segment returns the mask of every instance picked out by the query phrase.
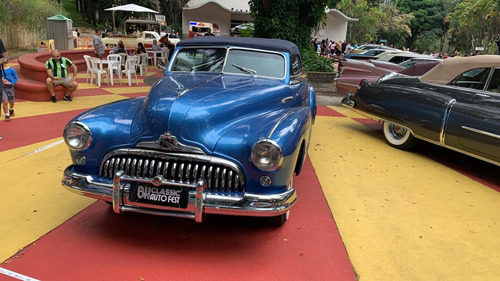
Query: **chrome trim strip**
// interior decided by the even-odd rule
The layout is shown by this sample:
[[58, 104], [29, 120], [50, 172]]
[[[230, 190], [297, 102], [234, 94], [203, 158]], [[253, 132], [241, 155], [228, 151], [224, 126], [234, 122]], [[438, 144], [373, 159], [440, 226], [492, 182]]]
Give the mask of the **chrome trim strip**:
[[488, 75], [488, 77], [482, 90], [485, 91], [487, 91], [487, 87], [489, 87], [489, 85], [493, 76], [495, 70], [494, 66], [492, 69], [491, 67]]
[[470, 131], [483, 135], [490, 137], [497, 138], [495, 139], [500, 139], [500, 135], [496, 134], [495, 134], [481, 130], [473, 128], [466, 126], [461, 126], [461, 128], [466, 130]]
[[267, 137], [267, 139], [270, 139], [274, 132], [281, 123], [284, 120], [295, 111], [292, 109], [288, 112], [283, 116], [282, 116], [271, 130]]
[[282, 193], [269, 195], [245, 193], [240, 196], [228, 196], [205, 193], [206, 184], [204, 180], [200, 179], [194, 184], [189, 184], [175, 183], [163, 180], [161, 184], [186, 187], [190, 188], [188, 204], [187, 208], [183, 209], [133, 202], [128, 200], [130, 193], [130, 186], [125, 182], [129, 180], [136, 182], [152, 183], [152, 180], [142, 179], [130, 178], [122, 174], [122, 171], [118, 171], [114, 177], [113, 182], [102, 182], [101, 179], [92, 176], [74, 172], [74, 166], [72, 165], [65, 169], [62, 183], [65, 188], [72, 192], [89, 197], [113, 203], [113, 209], [114, 213], [134, 212], [157, 215], [179, 217], [195, 219], [198, 222], [202, 222], [204, 214], [239, 215], [262, 217], [278, 216], [285, 213], [295, 204], [297, 197], [295, 189], [288, 190]]
[[451, 113], [452, 106], [456, 103], [456, 100], [455, 99], [451, 99], [446, 106], [441, 126], [439, 137], [439, 142], [444, 145], [445, 144], [446, 134], [446, 128], [449, 118], [449, 116]]
[[477, 92], [476, 96], [484, 98], [490, 98], [491, 96], [486, 94], [478, 93]]

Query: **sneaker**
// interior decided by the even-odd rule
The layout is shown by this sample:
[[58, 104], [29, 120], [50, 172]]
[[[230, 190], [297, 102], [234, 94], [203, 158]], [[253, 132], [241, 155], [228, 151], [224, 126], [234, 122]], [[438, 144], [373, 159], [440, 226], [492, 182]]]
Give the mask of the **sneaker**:
[[71, 96], [67, 95], [64, 96], [64, 100], [65, 100], [69, 102], [73, 101], [72, 100]]
[[10, 115], [9, 114], [5, 114], [5, 121], [9, 122], [10, 120]]
[[14, 110], [15, 109], [10, 109], [9, 112], [10, 116], [14, 116], [15, 115]]
[[57, 103], [57, 100], [56, 96], [52, 96], [51, 98], [53, 103]]

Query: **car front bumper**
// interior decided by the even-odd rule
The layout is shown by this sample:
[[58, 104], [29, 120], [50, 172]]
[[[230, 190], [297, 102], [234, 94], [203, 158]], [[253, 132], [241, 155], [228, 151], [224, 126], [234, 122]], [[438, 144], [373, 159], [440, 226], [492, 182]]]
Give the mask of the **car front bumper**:
[[181, 186], [189, 189], [189, 196], [187, 208], [180, 208], [170, 207], [134, 202], [130, 201], [130, 182], [135, 182], [140, 181], [146, 183], [152, 184], [153, 180], [132, 178], [125, 175], [122, 171], [118, 171], [115, 175], [112, 183], [104, 182], [97, 179], [92, 176], [75, 172], [73, 164], [65, 169], [62, 183], [68, 190], [88, 197], [111, 202], [115, 213], [134, 212], [157, 215], [179, 217], [195, 219], [198, 222], [202, 222], [205, 214], [235, 215], [244, 216], [272, 217], [284, 214], [293, 206], [297, 199], [296, 191], [291, 187], [285, 192], [278, 194], [265, 195], [261, 194], [254, 194], [245, 192], [242, 196], [230, 196], [210, 194], [205, 191], [206, 183], [201, 179], [194, 183], [174, 183], [163, 181], [161, 185]]

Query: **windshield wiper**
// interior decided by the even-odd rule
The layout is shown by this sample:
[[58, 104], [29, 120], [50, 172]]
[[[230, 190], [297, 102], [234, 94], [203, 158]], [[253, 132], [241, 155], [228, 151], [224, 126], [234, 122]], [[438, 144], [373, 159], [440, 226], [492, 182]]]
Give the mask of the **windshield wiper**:
[[214, 60], [201, 64], [197, 65], [192, 67], [191, 71], [193, 72], [198, 68], [206, 66], [210, 66], [222, 60], [223, 58], [224, 60], [224, 57], [220, 57], [220, 58]]
[[252, 69], [237, 65], [233, 63], [232, 62], [232, 66], [248, 74], [251, 74], [255, 76], [257, 73], [258, 72]]

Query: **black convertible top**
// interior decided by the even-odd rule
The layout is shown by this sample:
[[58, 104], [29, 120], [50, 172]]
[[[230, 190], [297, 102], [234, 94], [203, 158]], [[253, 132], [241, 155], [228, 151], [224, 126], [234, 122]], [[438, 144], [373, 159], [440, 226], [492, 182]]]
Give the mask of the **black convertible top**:
[[200, 37], [196, 37], [192, 39], [187, 40], [183, 40], [177, 43], [177, 46], [183, 46], [181, 47], [190, 46], [227, 46], [227, 45], [244, 47], [260, 49], [277, 51], [282, 52], [287, 52], [293, 54], [300, 54], [297, 46], [293, 43], [289, 41], [278, 39], [255, 38], [247, 37], [230, 37], [208, 36], [202, 36]]

